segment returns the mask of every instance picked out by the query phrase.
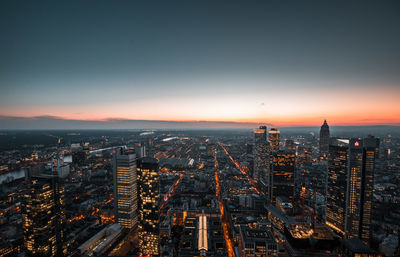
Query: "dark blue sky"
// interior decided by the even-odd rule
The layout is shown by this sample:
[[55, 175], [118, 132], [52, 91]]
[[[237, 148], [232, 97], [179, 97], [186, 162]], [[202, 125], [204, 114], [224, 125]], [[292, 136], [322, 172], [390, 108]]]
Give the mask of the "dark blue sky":
[[[381, 112], [396, 107], [393, 97], [399, 96], [400, 74], [400, 5], [398, 1], [367, 1], [352, 3], [345, 1], [179, 1], [152, 1], [144, 3], [127, 1], [1, 1], [0, 6], [0, 78], [1, 92], [0, 115], [15, 116], [51, 115], [68, 118], [85, 119], [117, 118], [182, 120], [201, 119], [220, 120], [252, 120], [269, 119], [284, 122], [273, 113], [259, 109], [259, 105], [283, 111], [284, 117], [308, 117], [311, 112], [316, 118], [329, 117], [336, 119], [333, 106], [338, 95], [358, 94], [369, 101], [374, 96], [391, 101]], [[301, 104], [296, 96], [303, 97], [308, 94], [315, 94], [316, 104], [293, 113], [293, 106], [285, 103], [285, 99]], [[355, 106], [366, 106], [366, 102], [359, 100]], [[318, 102], [322, 95], [328, 96], [325, 102]], [[176, 103], [184, 103], [187, 114]], [[309, 111], [319, 106], [322, 112]], [[232, 108], [242, 102], [244, 107]], [[351, 115], [361, 115], [361, 110]], [[349, 109], [351, 104], [346, 100]]]

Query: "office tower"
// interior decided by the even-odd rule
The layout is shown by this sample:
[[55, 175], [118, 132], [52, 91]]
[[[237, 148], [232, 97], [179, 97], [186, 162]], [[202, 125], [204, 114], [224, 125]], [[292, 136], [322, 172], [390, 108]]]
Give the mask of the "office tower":
[[365, 145], [370, 147], [374, 147], [375, 149], [375, 158], [378, 159], [379, 159], [379, 155], [380, 139], [375, 137], [375, 135], [373, 134], [369, 135], [368, 136], [368, 137], [364, 139]]
[[255, 129], [254, 132], [254, 160], [253, 179], [263, 179], [267, 177], [268, 176], [269, 164], [269, 154], [267, 142], [266, 137], [266, 133], [267, 129], [266, 126], [260, 126], [259, 129]]
[[160, 188], [158, 169], [158, 161], [154, 158], [147, 157], [139, 159], [137, 171], [138, 171], [139, 213], [139, 222], [138, 226], [139, 230], [139, 254], [143, 256], [148, 255], [155, 256], [159, 256], [159, 214]]
[[272, 203], [275, 203], [278, 196], [283, 196], [287, 197], [293, 203], [294, 189], [295, 161], [295, 153], [291, 151], [278, 150], [272, 153], [272, 167], [271, 172], [269, 178], [269, 191], [270, 189], [269, 195]]
[[23, 226], [25, 246], [27, 250], [28, 256], [62, 256], [66, 255], [66, 247], [64, 243], [65, 235], [65, 221], [64, 198], [64, 187], [63, 183], [59, 178], [54, 167], [49, 174], [45, 173], [36, 176], [32, 176], [31, 181], [26, 192], [24, 194], [22, 205]]
[[134, 150], [128, 149], [118, 148], [113, 151], [113, 164], [114, 198], [115, 212], [116, 222], [128, 229], [135, 229], [137, 226], [137, 185], [136, 162], [136, 156]]
[[327, 201], [326, 224], [343, 236], [347, 238], [359, 238], [368, 244], [371, 236], [371, 218], [373, 183], [374, 177], [376, 145], [372, 144], [368, 139], [332, 139], [329, 148], [328, 168]]
[[279, 150], [280, 135], [280, 131], [275, 128], [271, 128], [268, 135], [270, 146], [271, 151], [278, 150]]
[[320, 156], [325, 157], [327, 157], [329, 149], [329, 140], [330, 136], [329, 127], [325, 119], [324, 122], [320, 130], [320, 140], [319, 144], [320, 148]]

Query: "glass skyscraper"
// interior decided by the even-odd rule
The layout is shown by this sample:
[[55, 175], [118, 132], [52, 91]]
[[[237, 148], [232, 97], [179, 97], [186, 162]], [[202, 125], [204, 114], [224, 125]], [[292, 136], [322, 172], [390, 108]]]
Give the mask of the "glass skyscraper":
[[376, 146], [366, 139], [332, 139], [329, 148], [328, 171], [327, 198], [327, 204], [326, 223], [337, 232], [347, 238], [359, 238], [366, 243], [369, 243], [371, 235], [371, 214], [373, 195], [373, 187], [375, 164], [375, 156]]
[[65, 226], [64, 189], [64, 184], [59, 178], [54, 166], [51, 172], [32, 177], [30, 184], [23, 195], [22, 206], [23, 226], [25, 246], [27, 250], [28, 256], [64, 256], [66, 253], [66, 248], [64, 243], [65, 235]]

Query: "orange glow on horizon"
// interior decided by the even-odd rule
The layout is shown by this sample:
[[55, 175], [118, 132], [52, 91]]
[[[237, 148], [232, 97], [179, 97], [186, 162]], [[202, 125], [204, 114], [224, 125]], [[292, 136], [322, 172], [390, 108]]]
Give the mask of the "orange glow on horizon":
[[124, 120], [164, 121], [193, 122], [201, 121], [214, 122], [237, 122], [239, 127], [250, 127], [256, 124], [271, 124], [275, 126], [320, 126], [323, 120], [327, 119], [330, 125], [400, 125], [400, 90], [396, 87], [371, 87], [366, 90], [349, 87], [350, 88], [309, 90], [298, 88], [280, 92], [275, 88], [265, 91], [256, 92], [243, 90], [239, 92], [230, 92], [204, 95], [205, 92], [187, 95], [161, 96], [152, 98], [134, 99], [130, 101], [123, 101], [119, 99], [112, 99], [108, 101], [54, 106], [50, 105], [30, 106], [21, 105], [13, 107], [6, 107], [1, 109], [0, 116], [19, 117], [28, 117], [32, 118], [46, 115], [60, 119], [68, 119], [80, 121], [105, 122]]
[[[396, 114], [390, 115], [386, 114], [379, 117], [373, 116], [362, 116], [358, 115], [350, 116], [351, 115], [319, 116], [314, 117], [306, 116], [301, 116], [279, 117], [269, 118], [239, 119], [235, 120], [229, 119], [176, 119], [178, 120], [170, 119], [148, 119], [124, 117], [114, 118], [100, 118], [89, 117], [87, 118], [71, 116], [49, 116], [49, 117], [62, 120], [67, 120], [95, 122], [129, 121], [130, 120], [156, 121], [169, 122], [186, 122], [223, 123], [233, 123], [240, 127], [247, 127], [258, 126], [258, 124], [269, 124], [280, 127], [301, 126], [320, 126], [324, 119], [328, 120], [329, 125], [344, 126], [391, 125], [400, 125], [400, 114]], [[41, 116], [10, 116], [8, 117], [30, 118], [34, 119]], [[0, 115], [0, 116], [7, 117], [7, 115]]]

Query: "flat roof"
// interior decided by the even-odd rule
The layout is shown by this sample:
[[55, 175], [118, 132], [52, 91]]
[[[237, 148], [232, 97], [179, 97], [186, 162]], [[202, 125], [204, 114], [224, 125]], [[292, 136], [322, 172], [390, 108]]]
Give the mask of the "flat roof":
[[358, 238], [353, 238], [351, 239], [345, 239], [342, 241], [343, 245], [344, 245], [353, 252], [356, 253], [375, 253], [369, 246], [365, 244]]

